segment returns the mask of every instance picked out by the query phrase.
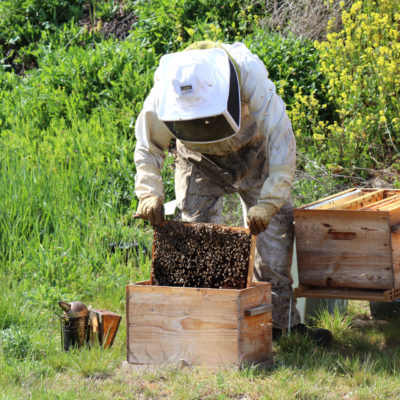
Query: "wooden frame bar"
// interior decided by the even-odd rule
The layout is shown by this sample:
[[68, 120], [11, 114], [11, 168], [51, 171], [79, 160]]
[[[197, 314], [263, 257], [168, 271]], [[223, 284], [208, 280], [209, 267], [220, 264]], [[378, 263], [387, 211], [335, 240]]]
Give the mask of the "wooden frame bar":
[[356, 197], [361, 193], [361, 189], [349, 189], [347, 190], [334, 195], [329, 196], [320, 200], [316, 201], [305, 206], [308, 209], [326, 209], [330, 208], [333, 204], [339, 204], [340, 202], [344, 202], [352, 198]]
[[381, 206], [383, 206], [397, 200], [398, 199], [400, 199], [400, 196], [398, 195], [392, 195], [374, 203], [370, 204], [366, 206], [361, 209], [362, 211], [371, 210], [379, 210]]
[[359, 209], [363, 207], [367, 204], [370, 204], [383, 199], [384, 193], [384, 189], [380, 189], [373, 192], [366, 194], [365, 194], [354, 199], [349, 200], [341, 204], [336, 204], [331, 208], [338, 210], [343, 210], [347, 209], [350, 210], [355, 209]]
[[369, 290], [365, 289], [343, 288], [329, 288], [302, 286], [294, 289], [295, 298], [302, 298], [300, 297], [311, 298], [343, 299], [354, 300], [378, 301], [385, 302], [391, 302], [400, 298], [400, 289], [385, 290]]

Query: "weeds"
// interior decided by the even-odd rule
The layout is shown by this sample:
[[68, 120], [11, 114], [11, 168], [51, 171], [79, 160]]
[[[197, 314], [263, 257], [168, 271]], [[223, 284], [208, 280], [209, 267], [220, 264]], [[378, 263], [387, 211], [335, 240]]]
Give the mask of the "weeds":
[[[265, 63], [288, 107], [298, 139], [299, 167], [295, 183], [296, 205], [307, 203], [349, 184], [364, 185], [372, 164], [391, 166], [396, 172], [389, 178], [398, 184], [397, 95], [390, 83], [396, 79], [398, 2], [364, 2], [344, 11], [344, 29], [321, 44], [305, 41], [292, 35], [283, 36], [264, 30], [265, 1], [246, 1], [93, 1], [92, 23], [110, 19], [118, 8], [134, 13], [133, 26], [125, 40], [104, 39], [101, 31], [78, 23], [85, 2], [53, 0], [47, 2], [11, 0], [0, 2], [0, 274], [0, 399], [101, 399], [105, 398], [250, 399], [290, 398], [297, 399], [399, 398], [398, 374], [400, 363], [396, 324], [362, 330], [351, 325], [356, 312], [351, 307], [348, 314], [320, 314], [315, 322], [334, 331], [334, 343], [328, 349], [316, 349], [295, 334], [275, 345], [276, 367], [269, 371], [228, 369], [216, 374], [200, 368], [160, 369], [152, 375], [123, 371], [119, 366], [125, 358], [126, 320], [122, 322], [113, 348], [109, 352], [98, 348], [67, 353], [61, 351], [57, 302], [76, 300], [125, 314], [125, 284], [149, 278], [150, 260], [145, 248], [151, 249], [152, 228], [146, 223], [132, 218], [137, 202], [134, 193], [134, 124], [144, 100], [152, 85], [152, 77], [160, 56], [166, 52], [179, 50], [196, 40], [244, 41]], [[168, 157], [163, 170], [167, 201], [174, 197], [174, 158]], [[231, 224], [238, 225], [241, 218], [238, 198], [226, 198], [224, 215]], [[110, 243], [136, 242], [138, 246], [134, 252], [110, 251]], [[346, 62], [355, 65], [354, 71], [348, 70]]]

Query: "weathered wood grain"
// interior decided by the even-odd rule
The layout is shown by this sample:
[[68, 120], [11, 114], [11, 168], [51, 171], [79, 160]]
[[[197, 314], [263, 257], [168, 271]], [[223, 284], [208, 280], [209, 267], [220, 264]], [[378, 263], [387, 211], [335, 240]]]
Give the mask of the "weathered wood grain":
[[389, 214], [385, 212], [379, 212], [336, 210], [314, 210], [298, 209], [294, 211], [297, 257], [300, 284], [314, 286], [363, 288], [378, 289], [389, 289], [393, 287], [391, 237], [389, 221]]
[[259, 283], [249, 288], [240, 290], [230, 289], [211, 289], [153, 286], [146, 284], [127, 285], [127, 321], [128, 361], [132, 363], [159, 364], [178, 361], [183, 359], [190, 363], [218, 367], [243, 362], [257, 362], [269, 359], [272, 353], [271, 343], [271, 312], [251, 317], [245, 317], [245, 310], [259, 305], [271, 300], [270, 283]]
[[308, 209], [327, 209], [331, 207], [335, 204], [340, 204], [340, 202], [344, 202], [350, 200], [348, 199], [353, 199], [359, 196], [363, 192], [359, 189], [348, 189], [348, 190], [332, 195], [311, 203], [304, 206]]
[[381, 206], [386, 206], [384, 205], [390, 204], [398, 199], [400, 199], [400, 196], [398, 195], [391, 195], [381, 200], [368, 205], [362, 208], [361, 210], [379, 210]]
[[368, 193], [347, 201], [339, 203], [335, 202], [332, 206], [332, 209], [341, 210], [347, 210], [345, 209], [352, 210], [359, 209], [367, 205], [383, 199], [384, 193], [384, 189], [381, 189]]
[[319, 297], [373, 299], [384, 299], [388, 301], [398, 294], [400, 289], [400, 189], [363, 189], [358, 197], [348, 200], [342, 193], [353, 196], [355, 191], [342, 192], [324, 202], [323, 208], [318, 207], [319, 202], [314, 202], [312, 208], [306, 205], [294, 211], [298, 269], [300, 285], [308, 289], [297, 289], [306, 297]]
[[379, 290], [369, 290], [341, 288], [330, 288], [328, 291], [326, 288], [314, 287], [305, 287], [301, 286], [294, 289], [295, 293], [295, 297], [300, 298], [300, 297], [315, 298], [332, 298], [337, 299], [360, 300], [377, 301], [388, 302], [388, 297], [385, 291]]
[[393, 280], [394, 284], [393, 287], [396, 288], [400, 288], [400, 233], [392, 233], [391, 236], [392, 261], [393, 273]]
[[[240, 317], [238, 330], [239, 336], [239, 357], [247, 363], [257, 363], [270, 360], [272, 356], [272, 300], [270, 286], [268, 290], [263, 289], [263, 284], [258, 283], [255, 287], [257, 289], [245, 293], [240, 297], [239, 308], [239, 313]], [[254, 309], [254, 303], [266, 305], [270, 306], [268, 312], [250, 316], [246, 316], [246, 310]]]

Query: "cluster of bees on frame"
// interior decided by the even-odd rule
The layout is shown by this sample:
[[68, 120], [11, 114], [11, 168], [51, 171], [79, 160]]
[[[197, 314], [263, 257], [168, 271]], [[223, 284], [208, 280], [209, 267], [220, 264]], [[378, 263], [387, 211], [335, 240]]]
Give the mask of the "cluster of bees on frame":
[[227, 288], [242, 289], [246, 287], [251, 245], [251, 234], [218, 225], [202, 223], [183, 224], [175, 221], [167, 221], [161, 225], [154, 228], [154, 236], [152, 270], [153, 285], [164, 286], [174, 286], [208, 288]]

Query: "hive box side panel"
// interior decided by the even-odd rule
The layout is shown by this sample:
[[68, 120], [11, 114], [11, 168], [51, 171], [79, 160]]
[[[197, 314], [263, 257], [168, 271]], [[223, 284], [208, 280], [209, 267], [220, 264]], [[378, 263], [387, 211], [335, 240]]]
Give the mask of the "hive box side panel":
[[393, 272], [394, 288], [400, 288], [400, 232], [398, 233], [392, 233], [391, 237], [392, 247], [392, 252]]
[[272, 305], [271, 292], [271, 283], [258, 283], [252, 290], [242, 291], [239, 303], [240, 328], [239, 343], [239, 359], [249, 364], [254, 363], [264, 362], [272, 359], [272, 306], [268, 312], [246, 317], [245, 311], [264, 304]]
[[238, 363], [238, 290], [227, 290], [141, 286], [131, 285], [128, 288], [128, 313], [127, 317], [128, 331], [128, 362], [146, 364], [158, 364], [178, 361], [182, 359], [195, 364], [206, 364], [210, 366], [221, 366], [232, 363]]
[[393, 285], [392, 256], [390, 232], [388, 213], [382, 212], [296, 209], [294, 212], [299, 284], [307, 286], [362, 288], [369, 289], [391, 289]]
[[[399, 224], [400, 224], [400, 207], [395, 209], [394, 209], [390, 211], [389, 216], [390, 214], [390, 225], [393, 226]], [[396, 194], [400, 194], [400, 192]]]

